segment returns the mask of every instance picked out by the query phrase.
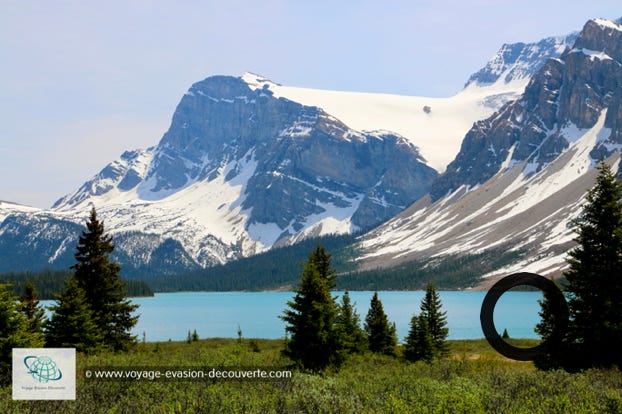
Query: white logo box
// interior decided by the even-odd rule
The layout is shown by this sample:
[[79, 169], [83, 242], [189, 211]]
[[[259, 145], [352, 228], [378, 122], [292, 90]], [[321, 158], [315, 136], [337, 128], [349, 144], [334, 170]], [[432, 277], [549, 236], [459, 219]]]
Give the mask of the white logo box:
[[75, 348], [14, 348], [12, 355], [12, 399], [17, 400], [75, 400], [76, 392], [76, 353]]

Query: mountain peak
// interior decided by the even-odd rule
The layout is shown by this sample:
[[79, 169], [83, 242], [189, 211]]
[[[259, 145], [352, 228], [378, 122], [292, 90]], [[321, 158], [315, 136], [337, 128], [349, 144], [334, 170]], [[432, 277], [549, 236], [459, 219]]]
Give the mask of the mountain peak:
[[591, 19], [588, 23], [592, 22], [604, 28], [608, 29], [612, 29], [618, 31], [622, 31], [622, 24], [620, 24], [621, 18], [616, 21], [606, 20], [608, 19], [597, 18], [593, 18], [595, 19]]
[[239, 78], [243, 81], [253, 90], [260, 89], [264, 89], [276, 86], [282, 86], [277, 83], [272, 81], [264, 76], [247, 71]]
[[583, 49], [589, 51], [595, 51], [604, 53], [619, 63], [622, 62], [622, 25], [616, 22], [603, 19], [592, 19], [586, 23], [579, 35], [574, 45], [574, 49]]
[[565, 36], [549, 37], [534, 43], [519, 43], [504, 44], [482, 69], [472, 75], [465, 85], [465, 89], [473, 84], [483, 86], [500, 83], [505, 84], [528, 79], [540, 69], [548, 59], [558, 57], [575, 42], [578, 32], [574, 32]]
[[334, 233], [343, 233], [371, 227], [393, 216], [426, 193], [437, 172], [427, 165], [415, 145], [396, 133], [357, 131], [318, 107], [305, 105], [274, 94], [271, 89], [278, 86], [266, 78], [250, 72], [240, 76], [211, 76], [193, 84], [183, 96], [176, 109], [170, 126], [157, 146], [145, 150], [125, 152], [77, 190], [55, 204], [52, 213], [77, 222], [89, 203], [95, 204], [117, 239], [120, 251], [127, 252], [142, 248], [145, 263], [151, 263], [152, 252], [164, 243], [174, 242], [179, 254], [193, 266], [207, 266], [305, 238]]

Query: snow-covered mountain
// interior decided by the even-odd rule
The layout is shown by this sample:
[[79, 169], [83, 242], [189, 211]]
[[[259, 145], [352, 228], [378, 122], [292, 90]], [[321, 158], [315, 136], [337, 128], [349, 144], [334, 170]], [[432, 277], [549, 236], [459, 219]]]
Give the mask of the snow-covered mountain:
[[41, 210], [37, 208], [0, 200], [0, 223], [9, 215], [15, 213], [27, 213], [36, 212]]
[[[565, 51], [559, 58], [549, 59], [533, 76], [520, 99], [506, 105], [490, 118], [477, 122], [465, 137], [458, 155], [432, 186], [430, 193], [398, 216], [361, 238], [360, 268], [384, 267], [419, 259], [457, 254], [472, 254], [496, 250], [521, 252], [522, 259], [485, 276], [497, 276], [521, 270], [550, 275], [559, 274], [566, 266], [566, 254], [573, 244], [574, 233], [568, 223], [579, 214], [587, 190], [593, 185], [596, 172], [593, 168], [601, 158], [619, 168], [622, 145], [622, 25], [602, 19], [595, 19], [588, 22], [577, 37], [572, 48]], [[495, 277], [489, 277], [485, 283], [493, 282]]]
[[529, 80], [544, 64], [549, 59], [559, 57], [566, 49], [572, 47], [578, 35], [578, 31], [564, 36], [549, 37], [534, 43], [522, 43], [504, 44], [486, 66], [471, 76], [465, 85], [465, 89], [473, 85], [483, 86], [490, 85], [500, 82], [507, 84], [523, 80]]
[[489, 117], [505, 103], [518, 97], [528, 82], [528, 77], [509, 82], [501, 81], [484, 85], [470, 85], [455, 95], [447, 98], [437, 98], [371, 93], [334, 91], [284, 86], [258, 75], [247, 73], [242, 77], [252, 88], [265, 88], [273, 92], [274, 96], [287, 98], [304, 104], [319, 107], [339, 119], [352, 128], [363, 131], [370, 130], [386, 130], [395, 132], [405, 137], [418, 147], [426, 163], [441, 173], [458, 152], [462, 139], [475, 121]]
[[[533, 43], [504, 44], [482, 69], [470, 76], [463, 90], [448, 98], [437, 98], [370, 93], [336, 91], [312, 89], [280, 85], [258, 75], [247, 73], [242, 77], [253, 88], [268, 88], [277, 98], [281, 96], [307, 105], [316, 106], [335, 116], [351, 127], [360, 130], [388, 130], [396, 132], [412, 141], [418, 147], [430, 166], [442, 173], [458, 153], [463, 139], [476, 121], [486, 119], [505, 104], [520, 97], [530, 79], [549, 59], [557, 58], [568, 48], [572, 47], [578, 35], [579, 31], [561, 36], [549, 37]], [[615, 22], [622, 23], [622, 18]]]
[[[214, 76], [193, 85], [179, 103], [167, 133], [151, 148], [125, 152], [74, 192], [59, 199], [49, 211], [0, 204], [0, 271], [63, 267], [72, 261], [73, 248], [91, 205], [95, 205], [115, 238], [117, 259], [123, 264], [126, 273], [167, 274], [221, 263], [311, 236], [348, 232], [369, 228], [391, 218], [431, 190], [442, 188], [435, 178], [458, 155], [463, 138], [476, 122], [491, 116], [505, 104], [521, 96], [529, 80], [530, 67], [541, 67], [549, 57], [558, 57], [562, 50], [560, 41], [542, 41], [536, 54], [528, 44], [521, 53], [510, 54], [500, 51], [479, 74], [473, 75], [464, 90], [448, 99], [319, 90], [284, 86], [249, 72], [240, 77]], [[456, 171], [454, 160], [444, 177]], [[495, 71], [504, 76], [483, 77]]]
[[[51, 210], [30, 212], [15, 211], [4, 220], [0, 229], [0, 250], [6, 252], [17, 245], [25, 247], [40, 235], [56, 238], [38, 251], [50, 265], [71, 256], [77, 233], [71, 225], [83, 223], [92, 204], [96, 206], [109, 231], [115, 235], [119, 260], [128, 269], [149, 266], [159, 273], [172, 271], [175, 266], [183, 268], [203, 267], [254, 254], [277, 245], [290, 243], [305, 237], [348, 232], [372, 227], [396, 214], [427, 192], [437, 172], [425, 163], [416, 146], [398, 134], [384, 131], [362, 132], [354, 130], [321, 109], [274, 96], [268, 88], [252, 88], [241, 77], [213, 76], [193, 85], [183, 97], [175, 112], [170, 128], [155, 147], [125, 153], [76, 190], [57, 201]], [[64, 234], [61, 228], [71, 229], [71, 234]]]

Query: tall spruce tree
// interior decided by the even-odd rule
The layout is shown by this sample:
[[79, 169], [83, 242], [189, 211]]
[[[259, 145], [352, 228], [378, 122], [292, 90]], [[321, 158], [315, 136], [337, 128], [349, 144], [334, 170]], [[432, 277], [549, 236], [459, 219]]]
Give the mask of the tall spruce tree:
[[435, 343], [428, 324], [427, 318], [422, 315], [415, 314], [411, 319], [409, 332], [405, 340], [403, 353], [405, 358], [410, 361], [415, 362], [420, 360], [429, 361], [433, 359], [437, 353], [435, 349]]
[[288, 308], [280, 318], [286, 322], [286, 331], [290, 336], [286, 343], [284, 354], [290, 358], [298, 366], [313, 371], [320, 371], [332, 365], [339, 365], [342, 361], [343, 356], [341, 343], [336, 325], [338, 307], [330, 292], [335, 285], [335, 273], [330, 266], [330, 256], [320, 244], [312, 251], [301, 275], [301, 280], [293, 300], [288, 302]]
[[343, 348], [343, 350], [346, 354], [363, 352], [367, 347], [367, 339], [364, 331], [360, 325], [360, 317], [356, 312], [351, 302], [349, 292], [345, 291], [342, 297], [342, 300], [337, 317], [337, 329]]
[[123, 350], [135, 342], [137, 338], [129, 333], [136, 323], [138, 318], [132, 315], [139, 305], [132, 305], [128, 299], [125, 287], [126, 283], [121, 281], [119, 273], [121, 269], [119, 265], [109, 258], [114, 249], [111, 236], [104, 233], [104, 223], [98, 220], [94, 206], [86, 223], [87, 231], [83, 231], [79, 239], [75, 256], [77, 263], [72, 267], [77, 284], [84, 292], [88, 304], [93, 312], [95, 321], [103, 335], [103, 341], [105, 345], [115, 350]]
[[568, 282], [567, 290], [570, 318], [567, 342], [575, 355], [571, 360], [579, 367], [621, 365], [622, 358], [622, 284], [622, 183], [616, 177], [609, 165], [603, 162], [598, 167], [599, 174], [594, 187], [588, 191], [586, 202], [580, 215], [574, 222], [578, 246], [569, 253], [569, 268], [564, 274]]
[[396, 329], [394, 324], [390, 324], [383, 308], [381, 301], [379, 300], [377, 292], [375, 292], [370, 303], [370, 308], [365, 319], [365, 330], [367, 334], [369, 350], [373, 352], [388, 355], [395, 355], [395, 350], [397, 343]]
[[18, 299], [14, 294], [12, 287], [8, 284], [0, 284], [0, 384], [9, 382], [12, 350], [14, 348], [21, 348], [40, 347], [44, 345], [44, 339], [41, 332], [32, 332], [30, 323], [26, 316], [22, 310]]
[[52, 313], [52, 317], [45, 325], [45, 332], [47, 345], [53, 347], [73, 347], [82, 352], [90, 352], [97, 351], [102, 345], [103, 335], [95, 321], [94, 314], [87, 302], [84, 291], [79, 287], [76, 278], [69, 278], [66, 282], [65, 288], [62, 294], [58, 295], [57, 303], [49, 308]]
[[448, 335], [448, 331], [446, 317], [446, 312], [441, 311], [442, 305], [440, 298], [433, 285], [428, 283], [425, 296], [420, 306], [421, 316], [426, 319], [429, 330], [434, 343], [433, 352], [434, 356], [441, 357], [448, 355], [449, 351], [446, 340]]

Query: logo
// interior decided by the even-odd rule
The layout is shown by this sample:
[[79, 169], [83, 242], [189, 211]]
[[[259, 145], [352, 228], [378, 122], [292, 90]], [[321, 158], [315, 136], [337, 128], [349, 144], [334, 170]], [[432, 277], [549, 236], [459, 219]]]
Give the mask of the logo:
[[14, 400], [76, 400], [76, 348], [12, 348], [12, 396]]
[[23, 359], [24, 364], [33, 378], [40, 383], [46, 383], [52, 381], [59, 381], [62, 377], [62, 371], [57, 366], [53, 359], [47, 356], [43, 356], [39, 357], [35, 356], [28, 356]]

